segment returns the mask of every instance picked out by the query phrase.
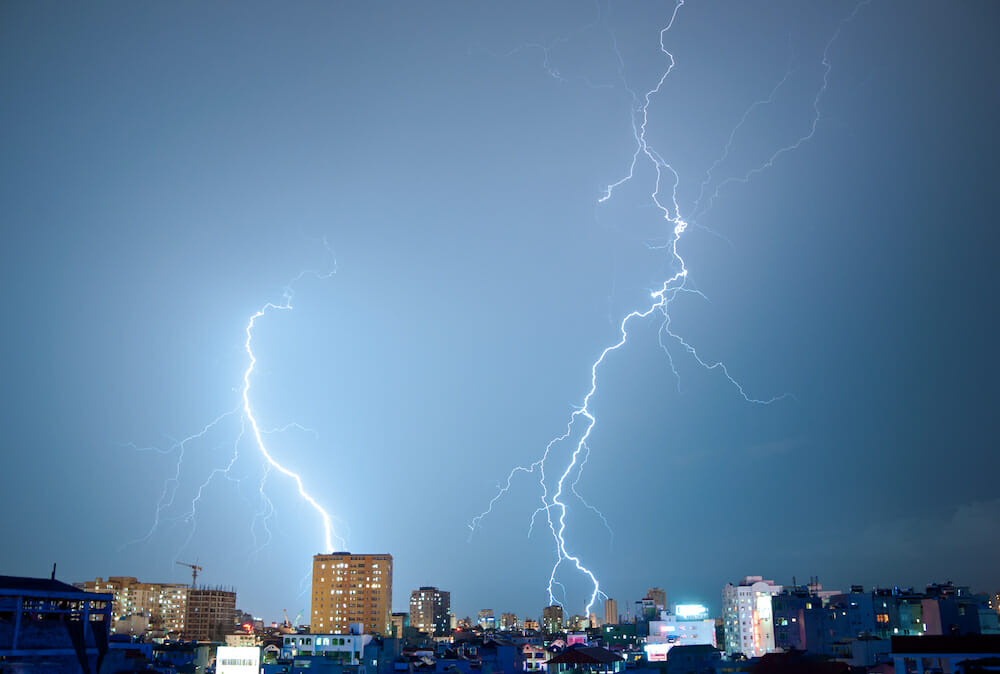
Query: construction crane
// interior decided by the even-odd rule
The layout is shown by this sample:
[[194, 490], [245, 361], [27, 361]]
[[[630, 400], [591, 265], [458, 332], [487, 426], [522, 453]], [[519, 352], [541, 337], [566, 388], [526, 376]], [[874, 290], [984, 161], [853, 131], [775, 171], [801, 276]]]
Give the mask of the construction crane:
[[203, 568], [197, 565], [178, 561], [177, 564], [189, 567], [192, 569], [192, 583], [191, 588], [194, 589], [196, 588], [196, 581], [198, 573]]

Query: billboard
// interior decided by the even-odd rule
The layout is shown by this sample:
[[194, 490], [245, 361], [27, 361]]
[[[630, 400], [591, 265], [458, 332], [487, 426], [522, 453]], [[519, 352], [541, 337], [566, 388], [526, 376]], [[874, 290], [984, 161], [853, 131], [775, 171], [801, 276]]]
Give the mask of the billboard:
[[675, 614], [679, 619], [686, 620], [699, 620], [708, 619], [708, 608], [702, 605], [696, 604], [679, 604], [675, 606]]
[[232, 647], [220, 646], [217, 651], [216, 662], [216, 674], [260, 674], [260, 647]]

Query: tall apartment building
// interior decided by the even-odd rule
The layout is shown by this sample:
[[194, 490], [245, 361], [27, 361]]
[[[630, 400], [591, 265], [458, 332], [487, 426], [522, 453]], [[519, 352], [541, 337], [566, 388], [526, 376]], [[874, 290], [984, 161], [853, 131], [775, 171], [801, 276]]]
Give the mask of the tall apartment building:
[[612, 625], [619, 624], [617, 600], [611, 598], [607, 598], [604, 603], [605, 621], [604, 619], [605, 624]]
[[516, 614], [510, 613], [502, 613], [500, 618], [499, 629], [502, 631], [514, 631], [518, 629], [518, 620]]
[[772, 603], [772, 597], [784, 589], [770, 580], [765, 580], [760, 576], [747, 576], [738, 585], [728, 584], [723, 588], [723, 613], [725, 636], [725, 649], [727, 654], [741, 653], [749, 658], [758, 657], [775, 650], [775, 636]]
[[409, 617], [410, 625], [422, 633], [437, 636], [444, 636], [450, 634], [450, 592], [440, 590], [432, 586], [424, 586], [411, 592]]
[[314, 633], [337, 634], [348, 634], [350, 623], [361, 623], [365, 632], [369, 634], [391, 634], [392, 574], [393, 556], [386, 554], [352, 554], [347, 551], [328, 554], [318, 554], [313, 557], [312, 584], [311, 629]]
[[542, 624], [544, 632], [551, 634], [559, 633], [563, 631], [563, 617], [564, 619], [563, 606], [556, 604], [548, 606], [543, 609]]
[[172, 634], [184, 634], [189, 588], [187, 584], [165, 583], [144, 583], [133, 577], [110, 577], [105, 580], [99, 577], [92, 582], [75, 583], [76, 587], [88, 592], [107, 593], [113, 595], [111, 630], [117, 621], [128, 616], [141, 615], [149, 618], [149, 629]]
[[483, 609], [478, 612], [478, 624], [483, 630], [496, 629], [496, 621], [493, 609]]
[[201, 641], [224, 641], [225, 635], [231, 633], [235, 625], [236, 607], [236, 592], [219, 589], [201, 588], [188, 590], [186, 617], [186, 625], [182, 632], [186, 639]]
[[665, 591], [661, 588], [652, 588], [647, 591], [646, 598], [653, 600], [653, 606], [656, 613], [658, 616], [659, 611], [666, 610], [667, 608]]

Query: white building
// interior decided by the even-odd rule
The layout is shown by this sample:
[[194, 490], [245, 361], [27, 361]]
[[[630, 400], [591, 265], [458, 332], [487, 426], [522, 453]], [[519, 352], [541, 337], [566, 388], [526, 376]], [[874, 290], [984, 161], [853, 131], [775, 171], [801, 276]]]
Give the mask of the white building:
[[770, 580], [765, 580], [760, 576], [747, 576], [738, 585], [728, 584], [723, 588], [723, 613], [726, 643], [725, 648], [727, 654], [741, 653], [748, 657], [758, 657], [775, 650], [774, 626], [771, 597], [781, 592], [783, 588]]
[[659, 620], [649, 621], [649, 633], [644, 647], [648, 662], [665, 661], [670, 647], [684, 645], [710, 645], [717, 648], [715, 621], [709, 617], [708, 609], [701, 605], [676, 605], [673, 612], [661, 611]]
[[246, 646], [236, 647], [227, 645], [218, 647], [215, 663], [217, 674], [257, 674], [260, 670], [260, 648], [255, 646]]
[[281, 654], [283, 659], [290, 659], [300, 656], [324, 656], [341, 664], [355, 666], [360, 665], [364, 647], [372, 641], [372, 636], [367, 634], [296, 634], [284, 636]]
[[547, 672], [547, 661], [551, 655], [542, 647], [529, 644], [525, 644], [522, 648], [523, 671], [528, 672]]

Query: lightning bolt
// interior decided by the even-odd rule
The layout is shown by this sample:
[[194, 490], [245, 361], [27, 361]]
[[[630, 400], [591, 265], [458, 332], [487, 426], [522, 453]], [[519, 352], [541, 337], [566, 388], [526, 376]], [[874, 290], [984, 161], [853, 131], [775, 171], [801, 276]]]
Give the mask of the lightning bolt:
[[[853, 9], [850, 14], [840, 21], [836, 29], [824, 47], [821, 62], [823, 69], [822, 82], [815, 95], [812, 102], [813, 115], [808, 131], [791, 143], [779, 148], [762, 163], [741, 176], [728, 178], [717, 185], [703, 210], [697, 213], [697, 219], [702, 218], [713, 206], [723, 189], [732, 184], [747, 184], [754, 177], [772, 167], [781, 156], [798, 149], [815, 136], [821, 117], [820, 102], [827, 90], [832, 66], [829, 56], [829, 51], [840, 35], [844, 27], [854, 19], [862, 8], [870, 4], [871, 0], [861, 0]], [[724, 157], [712, 166], [713, 170]], [[710, 181], [710, 174], [703, 185]], [[775, 91], [783, 84], [785, 79], [775, 89]], [[752, 111], [748, 110], [743, 120]]]
[[540, 52], [542, 56], [541, 66], [552, 79], [562, 84], [581, 83], [591, 89], [613, 89], [615, 84], [595, 82], [585, 75], [576, 75], [568, 76], [561, 72], [553, 62], [553, 54], [560, 46], [572, 42], [575, 38], [587, 33], [601, 25], [603, 14], [601, 2], [594, 2], [596, 15], [593, 21], [573, 31], [567, 35], [559, 36], [547, 43], [533, 42], [521, 44], [502, 54], [486, 49], [483, 50], [495, 57], [509, 58], [519, 53], [534, 51]]
[[[257, 362], [252, 347], [253, 330], [258, 319], [263, 317], [268, 311], [292, 310], [291, 283], [285, 292], [285, 300], [283, 304], [267, 303], [250, 317], [245, 329], [246, 339], [244, 345], [249, 361], [248, 366], [243, 377], [242, 399], [243, 403], [243, 415], [250, 425], [257, 448], [263, 455], [270, 467], [291, 478], [295, 483], [299, 494], [320, 516], [323, 523], [325, 551], [331, 554], [335, 549], [333, 543], [334, 537], [338, 540], [341, 548], [346, 547], [344, 540], [335, 532], [330, 515], [326, 511], [305, 489], [302, 478], [296, 473], [280, 464], [268, 450], [263, 437], [265, 433], [260, 427], [250, 404], [250, 381]], [[301, 278], [301, 273], [292, 283]]]
[[[255, 548], [252, 554], [254, 557], [270, 544], [272, 533], [268, 523], [275, 512], [275, 508], [264, 487], [271, 470], [271, 464], [265, 460], [263, 463], [261, 476], [258, 486], [258, 497], [262, 505], [254, 517], [251, 527], [251, 531], [254, 538]], [[311, 434], [315, 439], [319, 440], [319, 435], [315, 430], [301, 425], [294, 421], [278, 428], [261, 431], [265, 434], [279, 434], [292, 429], [299, 430]], [[264, 536], [263, 542], [259, 542], [257, 538], [257, 522], [263, 530]]]
[[[255, 547], [253, 552], [253, 556], [257, 555], [271, 542], [272, 534], [268, 522], [275, 512], [275, 507], [264, 489], [267, 478], [270, 472], [270, 464], [265, 462], [263, 468], [260, 481], [258, 484], [258, 495], [263, 507], [257, 512], [251, 525], [251, 532], [254, 537]], [[264, 539], [263, 543], [258, 542], [257, 537], [257, 523], [259, 522], [264, 534]]]
[[213, 469], [203, 483], [199, 486], [194, 497], [191, 502], [189, 511], [182, 519], [191, 525], [189, 529], [187, 538], [178, 550], [178, 554], [185, 549], [193, 538], [197, 527], [197, 506], [205, 491], [216, 476], [221, 475], [232, 482], [239, 482], [229, 473], [239, 457], [239, 444], [243, 437], [245, 430], [245, 424], [241, 421], [240, 431], [233, 443], [233, 454], [226, 466]]
[[[595, 575], [568, 546], [565, 535], [568, 506], [564, 499], [567, 489], [587, 508], [595, 512], [610, 530], [606, 516], [579, 496], [576, 487], [590, 453], [588, 441], [598, 420], [590, 408], [598, 387], [598, 370], [612, 354], [627, 345], [630, 325], [656, 315], [662, 316], [658, 333], [659, 344], [667, 355], [673, 374], [677, 375], [670, 344], [678, 345], [706, 371], [720, 373], [747, 403], [768, 405], [786, 398], [788, 394], [765, 398], [752, 397], [722, 361], [709, 361], [702, 357], [695, 347], [671, 329], [670, 304], [682, 293], [704, 294], [689, 285], [689, 271], [677, 247], [689, 224], [681, 214], [677, 193], [680, 180], [678, 173], [646, 140], [650, 106], [677, 62], [666, 46], [665, 37], [673, 26], [684, 0], [676, 1], [668, 22], [659, 32], [659, 46], [668, 64], [654, 87], [639, 96], [626, 82], [624, 60], [614, 39], [613, 47], [619, 63], [619, 74], [624, 88], [634, 100], [631, 121], [635, 145], [626, 175], [606, 187], [597, 204], [609, 201], [619, 187], [633, 180], [640, 160], [652, 167], [656, 175], [650, 198], [670, 227], [668, 243], [657, 247], [667, 250], [674, 272], [657, 290], [650, 292], [650, 304], [626, 315], [619, 323], [619, 340], [605, 348], [591, 366], [591, 383], [581, 405], [571, 414], [564, 433], [548, 443], [539, 459], [527, 466], [515, 466], [482, 513], [473, 518], [469, 525], [471, 537], [501, 498], [510, 491], [514, 479], [521, 473], [538, 475], [541, 488], [541, 504], [532, 514], [528, 531], [530, 536], [538, 516], [543, 514], [553, 540], [556, 558], [550, 573], [546, 589], [550, 604], [557, 603], [554, 587], [562, 587], [565, 602], [565, 587], [558, 579], [561, 567], [566, 564], [591, 582], [591, 588], [583, 613], [588, 616], [598, 597], [605, 596]], [[870, 0], [862, 0], [838, 26], [824, 48], [822, 62], [824, 69], [821, 85], [813, 100], [814, 115], [808, 132], [789, 145], [779, 148], [761, 165], [738, 179], [728, 179], [717, 185], [701, 215], [711, 208], [721, 189], [732, 182], [746, 182], [775, 163], [781, 156], [798, 148], [815, 135], [820, 116], [820, 101], [827, 88], [831, 69], [829, 50], [844, 28]], [[721, 157], [707, 170], [695, 207], [696, 212], [712, 179], [713, 171], [727, 158], [737, 134], [754, 109], [771, 102], [791, 75], [790, 68], [767, 97], [752, 104], [732, 130]], [[572, 439], [575, 431], [579, 432], [568, 460], [550, 495], [545, 470], [555, 446]], [[552, 71], [546, 53], [545, 69]], [[669, 188], [669, 202], [661, 196]]]
[[[124, 443], [136, 451], [154, 451], [165, 454], [177, 453], [177, 457], [173, 475], [167, 479], [156, 505], [152, 525], [145, 535], [127, 544], [149, 541], [164, 521], [181, 521], [188, 525], [187, 536], [178, 553], [191, 542], [197, 527], [198, 506], [204, 494], [214, 480], [220, 477], [236, 482], [240, 482], [231, 472], [240, 458], [240, 446], [248, 437], [263, 459], [261, 476], [257, 486], [258, 497], [261, 505], [251, 524], [256, 554], [271, 541], [271, 532], [268, 522], [275, 512], [275, 508], [265, 489], [265, 483], [273, 470], [293, 480], [299, 496], [318, 514], [323, 530], [323, 549], [327, 552], [334, 552], [336, 540], [340, 548], [346, 547], [344, 538], [337, 533], [331, 516], [307, 490], [301, 476], [278, 461], [265, 443], [265, 436], [295, 430], [317, 435], [315, 431], [295, 422], [271, 429], [261, 427], [251, 403], [251, 384], [258, 359], [253, 349], [254, 331], [260, 319], [273, 312], [291, 311], [295, 285], [307, 276], [323, 279], [329, 278], [336, 272], [335, 265], [332, 271], [324, 272], [312, 270], [302, 271], [284, 286], [281, 302], [268, 302], [250, 316], [244, 328], [243, 348], [247, 361], [239, 391], [239, 404], [214, 419], [197, 432], [163, 449], [155, 447], [139, 447], [132, 443]], [[204, 439], [225, 421], [234, 417], [239, 418], [239, 430], [232, 442], [232, 453], [225, 464], [212, 469], [197, 488], [186, 512], [178, 517], [167, 518], [165, 514], [173, 507], [181, 481], [182, 468], [189, 445]], [[258, 529], [263, 529], [263, 543], [258, 538]], [[322, 240], [328, 254], [333, 255], [327, 243]]]
[[[732, 129], [722, 153], [706, 171], [705, 178], [701, 184], [699, 194], [692, 209], [695, 213], [699, 213], [699, 207], [707, 189], [711, 183], [713, 173], [728, 157], [738, 133], [750, 116], [757, 108], [771, 104], [778, 92], [787, 82], [793, 73], [790, 63], [784, 76], [773, 88], [766, 98], [753, 102], [744, 112], [739, 121]], [[717, 192], [713, 195], [713, 199], [717, 196]]]
[[173, 476], [165, 480], [163, 489], [156, 506], [152, 525], [146, 534], [119, 547], [119, 551], [130, 545], [150, 540], [160, 526], [164, 512], [172, 506], [180, 483], [180, 477], [183, 461], [187, 446], [190, 443], [203, 438], [214, 429], [225, 419], [239, 413], [239, 408], [235, 408], [220, 415], [206, 425], [199, 431], [184, 438], [165, 449], [154, 447], [138, 447], [133, 443], [121, 443], [125, 446], [131, 447], [137, 451], [152, 451], [163, 454], [168, 454], [176, 451], [178, 455]]

